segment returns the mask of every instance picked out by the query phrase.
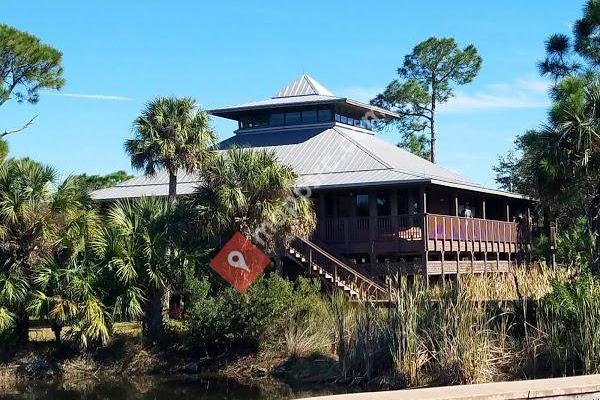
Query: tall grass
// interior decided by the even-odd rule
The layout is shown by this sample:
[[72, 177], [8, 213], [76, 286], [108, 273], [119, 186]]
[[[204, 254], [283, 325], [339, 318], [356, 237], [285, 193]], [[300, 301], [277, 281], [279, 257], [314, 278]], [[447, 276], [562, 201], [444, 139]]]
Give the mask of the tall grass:
[[459, 281], [449, 282], [433, 287], [426, 287], [419, 278], [409, 283], [404, 277], [397, 280], [392, 301], [387, 305], [351, 302], [341, 294], [333, 295], [327, 303], [329, 325], [323, 323], [317, 326], [329, 334], [330, 346], [338, 361], [340, 380], [365, 383], [383, 377], [395, 377], [395, 386], [420, 386], [434, 384], [458, 384], [488, 382], [503, 379], [594, 373], [600, 371], [600, 284], [595, 279], [576, 277], [568, 270], [538, 267], [527, 270], [515, 270], [505, 275], [465, 276]]

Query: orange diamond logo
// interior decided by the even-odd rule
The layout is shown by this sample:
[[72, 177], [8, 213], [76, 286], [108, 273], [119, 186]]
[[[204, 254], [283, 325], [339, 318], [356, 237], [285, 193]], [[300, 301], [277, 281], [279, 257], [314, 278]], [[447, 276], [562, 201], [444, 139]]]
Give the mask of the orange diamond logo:
[[211, 261], [209, 264], [220, 276], [232, 285], [235, 290], [241, 293], [245, 292], [253, 281], [257, 278], [271, 261], [262, 251], [240, 233], [236, 232]]

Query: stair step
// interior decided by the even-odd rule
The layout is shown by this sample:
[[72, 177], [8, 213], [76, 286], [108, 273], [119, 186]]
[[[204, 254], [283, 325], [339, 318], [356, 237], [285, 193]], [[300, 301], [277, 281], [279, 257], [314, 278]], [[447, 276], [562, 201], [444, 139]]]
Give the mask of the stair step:
[[[334, 255], [330, 254], [311, 243], [298, 238], [298, 242], [303, 250], [301, 251], [294, 247], [290, 246], [287, 249], [288, 253], [288, 257], [294, 260], [300, 265], [309, 269], [309, 271], [319, 275], [324, 279], [331, 283], [333, 287], [343, 290], [350, 297], [354, 299], [361, 297], [359, 287], [366, 283], [373, 286], [373, 295], [381, 297], [381, 293], [385, 293], [385, 289], [376, 285], [371, 282], [367, 282], [358, 271], [355, 271], [353, 266], [348, 265], [342, 261], [337, 261]], [[332, 273], [328, 272], [329, 268], [325, 270], [311, 259], [309, 260], [309, 251], [328, 259], [340, 268], [346, 269], [351, 275], [354, 271], [354, 275], [348, 281], [338, 278]], [[327, 266], [330, 266], [330, 262], [328, 262]], [[357, 281], [360, 285], [356, 285]]]

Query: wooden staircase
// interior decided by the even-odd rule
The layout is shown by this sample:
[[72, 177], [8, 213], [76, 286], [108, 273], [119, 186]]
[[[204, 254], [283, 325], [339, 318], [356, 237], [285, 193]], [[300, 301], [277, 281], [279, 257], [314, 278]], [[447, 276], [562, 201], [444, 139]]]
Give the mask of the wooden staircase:
[[313, 274], [320, 276], [335, 288], [341, 290], [354, 300], [371, 301], [388, 301], [390, 297], [389, 291], [379, 284], [363, 275], [347, 264], [324, 250], [312, 242], [301, 238], [297, 238], [288, 245], [286, 255], [301, 266], [306, 268]]

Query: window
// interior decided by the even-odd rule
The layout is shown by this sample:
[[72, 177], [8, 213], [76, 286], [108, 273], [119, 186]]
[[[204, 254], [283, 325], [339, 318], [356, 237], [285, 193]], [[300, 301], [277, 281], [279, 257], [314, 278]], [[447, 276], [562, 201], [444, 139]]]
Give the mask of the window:
[[305, 110], [307, 111], [302, 111], [302, 122], [305, 123], [313, 123], [317, 122], [317, 111], [315, 110]]
[[391, 205], [390, 198], [389, 194], [385, 193], [378, 193], [376, 198], [377, 210], [377, 215], [380, 216], [387, 216], [391, 215]]
[[284, 114], [282, 113], [274, 113], [270, 115], [270, 122], [269, 120], [270, 126], [280, 126], [284, 125]]
[[359, 217], [368, 217], [369, 215], [369, 198], [368, 194], [357, 194], [356, 197], [356, 215]]
[[338, 217], [349, 217], [351, 216], [352, 206], [352, 200], [350, 196], [348, 195], [338, 195], [337, 197]]
[[285, 115], [285, 124], [288, 125], [293, 125], [300, 124], [301, 122], [301, 113], [299, 112], [287, 112]]
[[397, 197], [398, 215], [405, 215], [409, 214], [409, 198], [408, 193], [404, 192], [398, 192]]
[[249, 129], [271, 127], [276, 127], [305, 124], [309, 124], [329, 122], [334, 120], [341, 123], [359, 127], [366, 129], [372, 129], [372, 121], [367, 119], [358, 118], [349, 114], [349, 111], [343, 110], [339, 110], [334, 114], [334, 109], [330, 107], [326, 106], [319, 107], [315, 106], [311, 107], [281, 110], [283, 109], [276, 109], [271, 112], [258, 111], [241, 116], [238, 123], [240, 129]]
[[335, 207], [334, 203], [334, 199], [333, 195], [325, 195], [324, 198], [324, 202], [325, 202], [324, 206], [325, 216], [327, 218], [333, 218], [334, 216], [334, 207]]
[[332, 120], [332, 111], [329, 109], [319, 109], [318, 112], [318, 121], [321, 122], [327, 122]]

